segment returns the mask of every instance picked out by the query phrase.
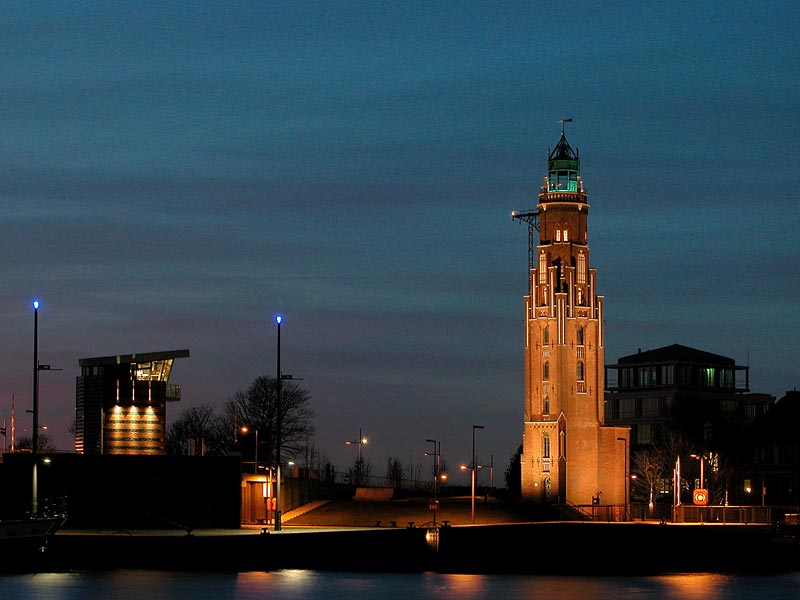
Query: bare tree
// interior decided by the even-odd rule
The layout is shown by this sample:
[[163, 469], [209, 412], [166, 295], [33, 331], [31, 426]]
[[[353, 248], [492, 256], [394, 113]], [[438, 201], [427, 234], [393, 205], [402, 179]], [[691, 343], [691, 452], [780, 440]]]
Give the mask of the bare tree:
[[310, 406], [311, 394], [306, 390], [293, 383], [281, 382], [280, 413], [278, 413], [277, 379], [266, 376], [259, 376], [245, 392], [237, 392], [225, 402], [221, 425], [230, 435], [235, 437], [243, 426], [258, 433], [258, 456], [270, 461], [275, 461], [278, 425], [280, 422], [281, 444], [281, 455], [283, 459], [299, 457], [305, 455], [310, 441], [315, 432], [313, 419], [316, 415]]
[[649, 511], [652, 515], [654, 508], [656, 491], [664, 477], [664, 458], [661, 454], [658, 449], [650, 447], [635, 452], [632, 457], [633, 466], [637, 473], [637, 477], [631, 491], [633, 497], [640, 496], [644, 496], [647, 498]]
[[[37, 441], [37, 450], [39, 453], [44, 452], [53, 452], [57, 450], [50, 436], [45, 433], [39, 433]], [[32, 440], [30, 436], [20, 436], [15, 443], [15, 448], [18, 450], [24, 449], [29, 450], [32, 448]]]
[[227, 441], [221, 431], [220, 419], [211, 405], [203, 405], [185, 409], [169, 428], [166, 441], [168, 454], [189, 455], [203, 455], [207, 454], [218, 455], [224, 453]]
[[388, 460], [386, 478], [394, 488], [401, 488], [403, 484], [404, 474], [404, 468], [401, 462], [390, 457]]

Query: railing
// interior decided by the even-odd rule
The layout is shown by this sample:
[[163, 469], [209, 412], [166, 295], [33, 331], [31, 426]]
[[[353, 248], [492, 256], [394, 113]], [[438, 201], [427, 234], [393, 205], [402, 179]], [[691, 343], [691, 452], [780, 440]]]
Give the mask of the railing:
[[674, 521], [684, 523], [700, 523], [745, 524], [761, 523], [768, 524], [776, 522], [776, 516], [780, 514], [781, 518], [787, 513], [781, 509], [768, 506], [721, 506], [717, 505], [707, 506], [698, 506], [683, 504], [676, 507]]

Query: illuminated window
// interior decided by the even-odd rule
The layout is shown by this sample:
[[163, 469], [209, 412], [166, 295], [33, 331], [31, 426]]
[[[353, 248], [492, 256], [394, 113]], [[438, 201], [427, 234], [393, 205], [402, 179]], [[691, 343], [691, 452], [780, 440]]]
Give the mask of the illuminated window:
[[579, 252], [577, 262], [577, 284], [586, 284], [586, 258], [583, 252]]
[[548, 187], [548, 191], [576, 192], [578, 188], [578, 175], [576, 171], [561, 170], [559, 171], [550, 171], [547, 179]]
[[558, 229], [556, 231], [556, 241], [559, 242], [561, 241], [561, 231], [562, 230]]
[[566, 242], [568, 241], [568, 230], [565, 229], [563, 232], [563, 241]]
[[547, 269], [546, 256], [543, 250], [539, 257], [539, 284], [545, 284], [547, 280]]
[[703, 385], [707, 387], [713, 387], [715, 378], [715, 368], [706, 368], [702, 370], [703, 381]]

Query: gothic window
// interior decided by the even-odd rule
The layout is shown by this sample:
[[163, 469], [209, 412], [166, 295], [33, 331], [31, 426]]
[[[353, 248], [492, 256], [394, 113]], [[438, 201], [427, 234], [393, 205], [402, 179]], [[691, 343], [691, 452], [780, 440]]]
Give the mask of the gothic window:
[[545, 395], [543, 402], [543, 414], [548, 415], [550, 414], [550, 402], [549, 395]]
[[586, 284], [586, 258], [584, 252], [579, 252], [577, 262], [577, 284]]
[[568, 241], [568, 230], [564, 229], [566, 230], [563, 230], [563, 241], [566, 242]]
[[543, 331], [543, 345], [549, 345], [549, 327], [546, 326]]
[[562, 230], [558, 229], [556, 231], [556, 241], [559, 242], [561, 241], [561, 231]]
[[542, 458], [550, 458], [550, 436], [546, 433], [542, 433]]
[[585, 380], [584, 365], [583, 361], [578, 361], [577, 364], [576, 372], [577, 376], [577, 380], [580, 382]]
[[549, 378], [549, 361], [545, 361], [543, 367], [543, 380], [548, 382]]
[[547, 280], [547, 262], [545, 253], [542, 251], [539, 256], [539, 269], [538, 267], [539, 275], [539, 284], [545, 284]]
[[584, 345], [584, 328], [582, 327], [578, 327], [577, 330], [577, 343], [580, 347]]

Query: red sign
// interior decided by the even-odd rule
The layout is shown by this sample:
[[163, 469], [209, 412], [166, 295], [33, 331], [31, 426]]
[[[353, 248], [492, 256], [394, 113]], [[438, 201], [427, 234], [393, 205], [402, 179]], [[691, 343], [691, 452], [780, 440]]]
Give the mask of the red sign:
[[693, 493], [693, 502], [695, 505], [706, 506], [709, 502], [709, 495], [707, 489], [695, 489]]

